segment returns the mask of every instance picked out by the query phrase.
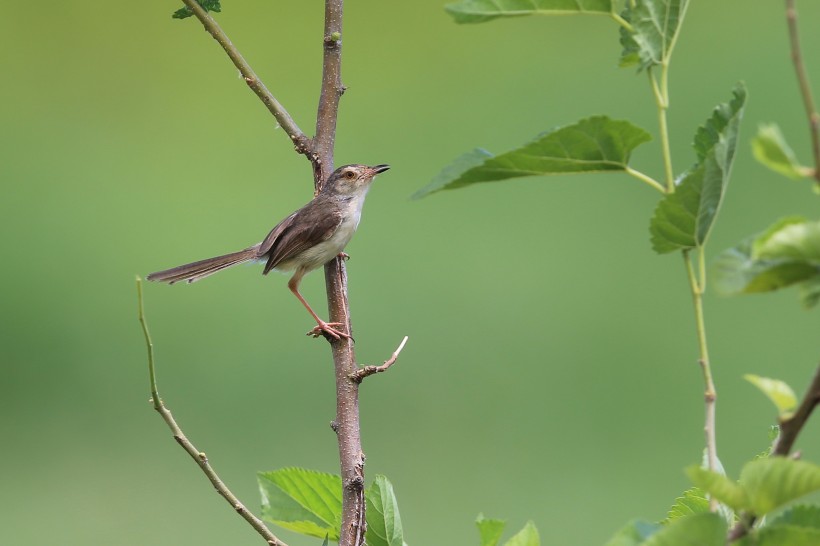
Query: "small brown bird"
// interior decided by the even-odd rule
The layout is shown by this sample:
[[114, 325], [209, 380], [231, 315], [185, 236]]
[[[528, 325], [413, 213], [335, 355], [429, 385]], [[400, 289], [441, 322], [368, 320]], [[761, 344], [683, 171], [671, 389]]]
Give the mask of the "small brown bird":
[[265, 261], [263, 274], [267, 274], [273, 269], [284, 272], [295, 271], [287, 285], [316, 321], [318, 325], [307, 334], [317, 336], [323, 332], [334, 338], [350, 338], [349, 334], [336, 329], [344, 324], [325, 322], [315, 313], [299, 291], [299, 284], [305, 274], [327, 263], [341, 253], [357, 229], [366, 195], [375, 176], [389, 169], [388, 165], [369, 166], [353, 164], [340, 167], [332, 173], [314, 199], [276, 225], [262, 242], [240, 251], [183, 265], [148, 275], [147, 280], [171, 283], [182, 281], [193, 282], [235, 265], [251, 261]]

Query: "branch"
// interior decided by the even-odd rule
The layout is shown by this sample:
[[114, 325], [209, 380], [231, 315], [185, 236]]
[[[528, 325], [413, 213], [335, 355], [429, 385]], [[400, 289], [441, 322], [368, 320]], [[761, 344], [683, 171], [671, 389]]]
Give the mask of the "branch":
[[199, 4], [196, 0], [182, 0], [202, 24], [207, 32], [220, 44], [241, 74], [248, 86], [261, 100], [293, 142], [297, 153], [308, 155], [310, 151], [310, 139], [306, 137], [286, 110], [265, 86], [218, 24]]
[[801, 94], [808, 119], [812, 142], [813, 157], [815, 166], [813, 176], [820, 185], [820, 114], [817, 110], [813, 99], [810, 84], [803, 61], [799, 41], [797, 23], [797, 14], [794, 0], [786, 0], [786, 16], [790, 41], [792, 59], [795, 69]]
[[229, 489], [219, 477], [211, 466], [205, 453], [198, 450], [187, 438], [173, 417], [171, 412], [164, 405], [158, 393], [155, 371], [153, 346], [144, 313], [141, 278], [137, 277], [136, 281], [138, 297], [138, 316], [147, 346], [150, 381], [152, 397], [151, 401], [155, 410], [160, 414], [168, 426], [178, 444], [185, 450], [201, 469], [221, 496], [265, 539], [270, 546], [288, 546], [272, 533], [262, 521], [249, 511]]
[[[778, 420], [780, 431], [769, 456], [789, 456], [794, 443], [810, 417], [814, 409], [820, 402], [820, 364], [798, 408], [790, 418]], [[741, 515], [739, 520], [730, 531], [728, 537], [728, 542], [734, 542], [745, 536], [756, 522], [756, 515], [746, 512]]]
[[386, 371], [395, 363], [400, 353], [408, 340], [408, 336], [405, 336], [399, 346], [392, 354], [390, 358], [381, 365], [377, 366], [373, 365], [364, 367], [357, 370], [350, 378], [357, 383], [361, 383], [363, 379], [369, 376]]

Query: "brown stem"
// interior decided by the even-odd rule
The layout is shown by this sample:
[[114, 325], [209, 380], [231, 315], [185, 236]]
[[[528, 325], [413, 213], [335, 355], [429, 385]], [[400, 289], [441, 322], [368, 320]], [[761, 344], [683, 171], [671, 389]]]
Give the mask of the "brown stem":
[[358, 383], [362, 382], [364, 378], [368, 377], [375, 374], [385, 372], [395, 363], [408, 340], [408, 336], [405, 336], [396, 350], [391, 354], [390, 358], [381, 365], [376, 366], [376, 365], [365, 366], [359, 369], [353, 374], [352, 373], [351, 378]]
[[248, 86], [261, 100], [293, 142], [297, 153], [308, 155], [310, 142], [286, 110], [265, 86], [218, 24], [199, 4], [196, 0], [182, 0], [202, 24], [207, 32], [220, 44], [241, 74]]
[[312, 159], [314, 170], [314, 182], [317, 192], [323, 182], [334, 169], [334, 146], [340, 98], [345, 89], [341, 79], [342, 30], [343, 0], [325, 0], [325, 19], [323, 39], [323, 66], [320, 96], [318, 107], [315, 136], [313, 140]]
[[815, 168], [813, 176], [820, 185], [820, 115], [815, 106], [807, 73], [803, 62], [799, 40], [797, 22], [797, 14], [795, 6], [795, 0], [786, 0], [786, 16], [791, 49], [791, 55], [808, 120], [812, 142], [812, 148]]

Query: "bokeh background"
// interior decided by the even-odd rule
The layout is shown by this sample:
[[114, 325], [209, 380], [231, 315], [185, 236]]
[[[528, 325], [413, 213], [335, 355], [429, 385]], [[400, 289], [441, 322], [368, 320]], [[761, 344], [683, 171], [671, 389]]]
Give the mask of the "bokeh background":
[[[409, 544], [476, 544], [473, 521], [478, 513], [509, 520], [510, 531], [533, 519], [545, 544], [599, 544], [633, 516], [658, 520], [687, 483], [682, 468], [699, 460], [702, 443], [702, 391], [690, 300], [680, 257], [653, 254], [646, 229], [658, 194], [623, 175], [531, 178], [443, 193], [416, 202], [408, 198], [455, 156], [477, 145], [501, 153], [547, 129], [598, 113], [631, 120], [657, 134], [655, 112], [645, 75], [618, 68], [617, 25], [600, 17], [526, 18], [472, 26], [455, 26], [437, 1], [350, 0], [346, 6], [343, 98], [337, 142], [337, 163], [391, 163], [372, 190], [348, 266], [358, 357], [363, 364], [383, 362], [405, 334], [411, 339], [393, 370], [367, 381], [362, 392], [362, 419], [369, 474], [384, 473], [394, 482]], [[146, 355], [136, 315], [134, 276], [251, 245], [311, 196], [310, 169], [196, 20], [171, 20], [175, 2], [2, 2], [0, 70], [0, 242], [2, 246], [0, 336], [0, 543], [11, 545], [257, 544], [260, 539], [221, 501], [148, 404]], [[312, 321], [286, 289], [286, 277], [248, 267], [189, 286], [146, 285], [146, 304], [157, 352], [160, 389], [185, 430], [247, 505], [259, 507], [254, 472], [295, 465], [336, 472], [331, 361], [325, 342], [303, 337]], [[805, 183], [788, 182], [755, 164], [747, 144], [758, 123], [777, 120], [803, 161], [808, 162], [808, 135], [788, 53], [782, 2], [693, 2], [672, 66], [670, 120], [676, 171], [692, 163], [691, 135], [738, 80], [746, 80], [750, 95], [731, 187], [710, 245], [710, 256], [788, 213], [817, 217], [818, 199]], [[708, 292], [706, 310], [717, 387], [719, 452], [730, 474], [765, 447], [774, 408], [740, 377], [749, 372], [785, 379], [802, 392], [819, 357], [818, 314], [801, 309], [795, 292], [729, 299]], [[312, 132], [320, 75], [321, 1], [226, 1], [219, 21], [305, 132]], [[799, 2], [809, 73], [820, 79], [820, 5]], [[660, 177], [659, 147], [655, 140], [636, 151], [634, 163]], [[315, 273], [303, 284], [307, 299], [324, 312], [322, 274]], [[816, 446], [820, 428], [815, 421], [800, 443]], [[293, 546], [318, 542], [281, 533]]]

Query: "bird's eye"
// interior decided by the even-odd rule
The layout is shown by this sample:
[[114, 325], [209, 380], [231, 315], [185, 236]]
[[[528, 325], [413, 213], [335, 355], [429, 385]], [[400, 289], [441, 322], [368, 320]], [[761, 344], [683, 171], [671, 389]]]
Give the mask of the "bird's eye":
[[355, 176], [355, 173], [351, 170], [347, 170], [344, 175], [346, 178], [351, 179]]

